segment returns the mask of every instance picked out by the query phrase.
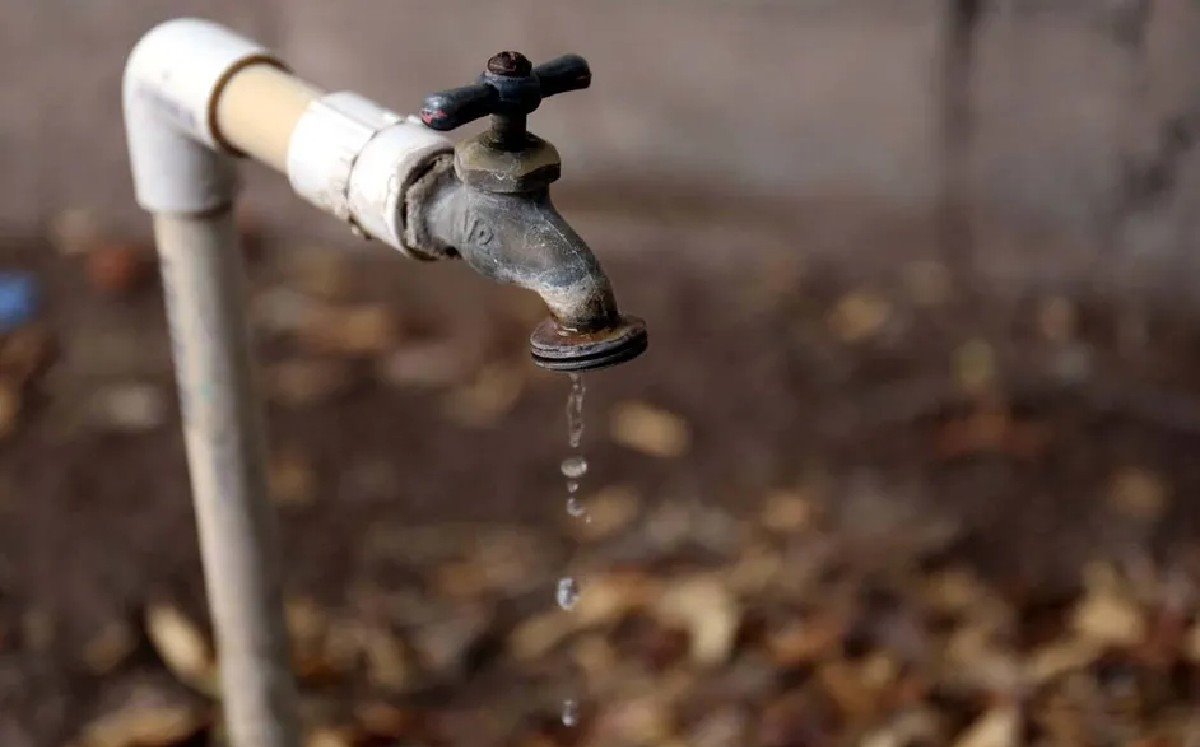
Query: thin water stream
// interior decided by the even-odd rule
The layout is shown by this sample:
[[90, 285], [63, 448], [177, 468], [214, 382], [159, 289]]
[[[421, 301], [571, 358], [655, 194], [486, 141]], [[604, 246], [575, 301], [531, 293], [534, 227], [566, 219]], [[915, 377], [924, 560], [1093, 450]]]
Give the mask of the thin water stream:
[[[587, 509], [578, 494], [581, 480], [587, 473], [588, 461], [579, 451], [584, 429], [584, 398], [586, 390], [581, 373], [570, 373], [570, 389], [566, 404], [567, 431], [569, 452], [561, 464], [561, 472], [566, 481], [566, 512], [573, 519], [585, 522], [591, 521]], [[568, 575], [559, 579], [555, 591], [557, 605], [565, 611], [571, 611], [577, 603], [580, 595], [580, 586], [576, 577]], [[566, 697], [562, 703], [561, 722], [570, 729], [578, 724], [580, 707], [578, 697]]]

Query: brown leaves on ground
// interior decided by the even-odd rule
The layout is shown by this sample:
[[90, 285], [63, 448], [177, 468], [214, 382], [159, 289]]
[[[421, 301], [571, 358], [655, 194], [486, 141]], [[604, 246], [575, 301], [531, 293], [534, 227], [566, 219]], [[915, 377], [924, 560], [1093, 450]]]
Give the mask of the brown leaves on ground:
[[681, 456], [688, 451], [691, 441], [691, 428], [683, 417], [657, 406], [637, 401], [619, 403], [612, 412], [610, 422], [610, 434], [616, 443], [647, 455], [662, 458], [673, 458]]
[[[969, 747], [1098, 744], [1118, 733], [1154, 733], [1167, 745], [1179, 745], [1189, 723], [1173, 716], [1192, 701], [1189, 683], [1200, 680], [1200, 631], [1196, 577], [1177, 569], [1157, 574], [1152, 566], [1090, 565], [1074, 598], [1059, 601], [1049, 627], [1041, 599], [997, 590], [964, 563], [917, 564], [918, 545], [900, 542], [876, 557], [851, 555], [813, 489], [789, 488], [769, 492], [746, 518], [724, 517], [732, 533], [684, 563], [677, 544], [662, 542], [661, 516], [673, 516], [684, 537], [711, 533], [716, 509], [633, 512], [621, 507], [621, 530], [593, 538], [571, 569], [582, 582], [582, 595], [570, 613], [553, 607], [553, 586], [564, 567], [554, 556], [553, 539], [522, 527], [408, 527], [387, 555], [403, 583], [352, 589], [340, 603], [293, 596], [286, 607], [295, 668], [310, 705], [306, 713], [309, 745], [456, 744], [465, 727], [480, 743], [510, 745], [768, 746], [861, 744], [876, 747], [932, 743]], [[209, 727], [209, 712], [166, 691], [148, 708], [144, 695], [97, 716], [78, 745], [176, 747]], [[217, 662], [203, 627], [179, 606], [159, 602], [145, 612], [146, 636], [175, 679], [214, 697]], [[129, 658], [130, 631], [116, 627], [97, 636], [84, 655], [94, 672], [110, 672]], [[450, 710], [423, 696], [447, 687], [465, 691], [497, 677], [506, 684], [476, 710]], [[555, 725], [561, 700], [569, 691], [581, 695], [581, 722], [574, 730]], [[631, 544], [656, 550], [633, 559], [601, 560], [611, 551], [619, 558]]]
[[1021, 460], [1029, 460], [1040, 456], [1049, 443], [1049, 433], [1046, 427], [1037, 423], [1018, 419], [1008, 405], [988, 396], [973, 405], [968, 412], [943, 422], [935, 436], [934, 451], [939, 458], [950, 460], [989, 454], [1002, 455]]

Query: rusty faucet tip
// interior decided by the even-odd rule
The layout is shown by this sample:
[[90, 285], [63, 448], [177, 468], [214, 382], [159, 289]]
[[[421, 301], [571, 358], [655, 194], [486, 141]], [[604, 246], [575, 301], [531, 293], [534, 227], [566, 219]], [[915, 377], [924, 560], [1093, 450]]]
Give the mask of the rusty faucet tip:
[[631, 361], [645, 352], [648, 346], [648, 338], [645, 321], [637, 317], [623, 316], [615, 325], [592, 332], [576, 332], [564, 328], [553, 318], [546, 319], [535, 328], [530, 338], [531, 356], [536, 364], [546, 369], [567, 372], [578, 372], [596, 370]]

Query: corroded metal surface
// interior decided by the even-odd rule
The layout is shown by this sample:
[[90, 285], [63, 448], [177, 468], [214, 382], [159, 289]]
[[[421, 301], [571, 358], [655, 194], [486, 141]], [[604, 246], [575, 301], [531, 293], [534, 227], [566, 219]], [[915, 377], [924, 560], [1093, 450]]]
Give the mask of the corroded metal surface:
[[547, 188], [561, 174], [561, 161], [555, 147], [525, 130], [527, 114], [536, 109], [544, 97], [589, 86], [592, 77], [586, 60], [570, 54], [533, 69], [522, 54], [508, 51], [494, 56], [477, 84], [428, 96], [420, 116], [428, 126], [446, 131], [490, 113], [493, 118], [491, 130], [456, 145], [453, 172], [444, 159], [416, 184], [406, 200], [407, 219], [406, 240], [419, 255], [434, 257], [459, 256], [483, 276], [538, 292], [552, 315], [535, 329], [530, 340], [533, 361], [549, 369], [575, 371], [601, 368], [630, 360], [643, 353], [648, 343], [644, 321], [619, 314], [610, 282], [592, 251], [554, 208]]
[[531, 356], [538, 365], [551, 370], [568, 371], [594, 370], [629, 361], [641, 355], [647, 349], [648, 337], [644, 320], [636, 317], [621, 317], [617, 324], [592, 332], [579, 332], [564, 328], [555, 319], [546, 319], [535, 328], [530, 337]]

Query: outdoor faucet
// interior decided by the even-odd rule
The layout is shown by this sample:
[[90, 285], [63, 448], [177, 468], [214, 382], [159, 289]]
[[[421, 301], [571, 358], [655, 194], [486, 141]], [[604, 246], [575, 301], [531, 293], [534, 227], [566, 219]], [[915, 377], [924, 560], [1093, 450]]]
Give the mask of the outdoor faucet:
[[[526, 131], [526, 117], [547, 97], [590, 85], [590, 71], [585, 60], [571, 54], [535, 68], [521, 55], [507, 51], [492, 58], [478, 83], [428, 97], [420, 118], [401, 116], [353, 92], [324, 93], [296, 77], [267, 49], [209, 21], [179, 18], [152, 29], [136, 44], [124, 71], [123, 102], [135, 190], [139, 204], [153, 214], [207, 588], [219, 653], [225, 715], [233, 747], [299, 747], [296, 699], [284, 626], [273, 515], [266, 497], [262, 407], [254, 383], [243, 293], [244, 271], [232, 210], [236, 191], [235, 158], [248, 155], [285, 174], [298, 195], [349, 224], [353, 231], [418, 259], [460, 258], [484, 276], [535, 291], [551, 313], [530, 335], [531, 354], [538, 366], [580, 372], [628, 361], [647, 349], [645, 323], [619, 313], [610, 282], [590, 249], [555, 210], [547, 190], [562, 170], [555, 147]], [[455, 146], [440, 133], [487, 114], [493, 115], [492, 129]]]
[[591, 72], [587, 62], [577, 55], [566, 55], [534, 68], [524, 54], [508, 51], [491, 57], [478, 83], [429, 95], [419, 117], [429, 127], [446, 132], [490, 113], [491, 129], [457, 144], [453, 158], [442, 156], [410, 193], [409, 244], [433, 256], [458, 255], [483, 276], [536, 291], [553, 315], [536, 328], [530, 339], [533, 358], [541, 366], [558, 370], [585, 370], [619, 363], [640, 355], [646, 348], [646, 327], [640, 319], [620, 316], [610, 283], [591, 250], [551, 204], [548, 187], [561, 175], [561, 160], [554, 146], [526, 130], [526, 118], [546, 97], [590, 86]]

